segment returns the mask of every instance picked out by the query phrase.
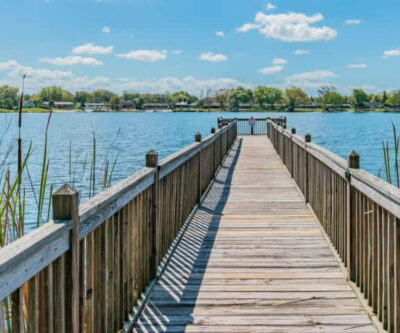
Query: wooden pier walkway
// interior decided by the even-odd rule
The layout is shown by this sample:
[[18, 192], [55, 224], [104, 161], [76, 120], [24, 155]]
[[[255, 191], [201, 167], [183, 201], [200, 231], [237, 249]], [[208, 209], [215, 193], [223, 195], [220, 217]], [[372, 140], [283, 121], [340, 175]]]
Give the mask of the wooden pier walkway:
[[372, 324], [366, 311], [348, 282], [346, 272], [341, 266], [320, 226], [284, 167], [280, 158], [266, 136], [244, 136], [237, 139], [206, 197], [192, 219], [164, 271], [151, 292], [149, 299], [134, 328], [136, 332], [358, 332], [376, 332]]

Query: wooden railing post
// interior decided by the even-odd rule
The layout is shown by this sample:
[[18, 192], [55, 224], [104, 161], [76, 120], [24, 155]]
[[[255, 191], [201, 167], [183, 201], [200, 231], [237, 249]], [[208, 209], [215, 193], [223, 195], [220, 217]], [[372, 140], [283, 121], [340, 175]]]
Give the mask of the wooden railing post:
[[[65, 332], [78, 333], [80, 329], [79, 320], [79, 314], [80, 306], [79, 297], [80, 283], [84, 283], [84, 281], [80, 281], [79, 262], [80, 264], [79, 241], [79, 192], [65, 183], [59, 190], [54, 193], [52, 197], [53, 207], [53, 217], [54, 221], [61, 220], [71, 220], [70, 245], [70, 251], [66, 254], [64, 271], [65, 275]], [[61, 318], [55, 318], [55, 321], [59, 320]]]
[[296, 128], [293, 127], [291, 130], [291, 136], [290, 140], [291, 150], [291, 176], [293, 179], [294, 169], [294, 147], [293, 138], [292, 138], [295, 133], [296, 135]]
[[[309, 167], [309, 161], [307, 149], [307, 145], [305, 148], [305, 175], [304, 194], [306, 203], [310, 202], [309, 201], [309, 177], [308, 173]], [[306, 144], [311, 142], [311, 134], [307, 133], [305, 136], [305, 142]]]
[[216, 167], [216, 143], [215, 136], [216, 131], [215, 127], [212, 127], [211, 130], [211, 134], [213, 134], [214, 135], [213, 150], [213, 178], [215, 177]]
[[[354, 195], [353, 190], [351, 184], [351, 175], [348, 169], [346, 172], [347, 188], [347, 194], [346, 203], [347, 207], [346, 226], [347, 235], [346, 244], [347, 251], [346, 252], [346, 259], [349, 278], [354, 281], [355, 279], [355, 265], [352, 261], [354, 257], [354, 252], [352, 248], [353, 247], [352, 240], [354, 224], [353, 223], [354, 219], [353, 200]], [[353, 150], [348, 156], [347, 163], [347, 167], [350, 169], [360, 169], [360, 157], [358, 153]]]
[[[201, 148], [199, 152], [198, 165], [198, 202], [200, 202], [202, 194], [201, 185], [202, 187], [201, 180]], [[195, 135], [195, 142], [197, 142], [200, 144], [201, 144], [202, 136], [201, 138], [201, 133], [197, 132]]]
[[146, 167], [155, 168], [153, 189], [151, 199], [151, 216], [149, 220], [150, 225], [151, 245], [151, 252], [149, 260], [150, 270], [150, 280], [156, 279], [157, 273], [158, 262], [157, 255], [158, 250], [157, 241], [157, 217], [158, 203], [159, 181], [159, 174], [158, 157], [158, 153], [154, 150], [149, 150], [146, 155]]

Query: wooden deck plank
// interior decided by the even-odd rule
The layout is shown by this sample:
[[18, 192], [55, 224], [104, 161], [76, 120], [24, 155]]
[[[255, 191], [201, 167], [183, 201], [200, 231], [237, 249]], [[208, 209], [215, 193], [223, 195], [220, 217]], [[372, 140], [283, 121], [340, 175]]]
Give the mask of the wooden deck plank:
[[365, 310], [347, 281], [345, 273], [341, 268], [313, 215], [285, 170], [279, 157], [265, 136], [246, 136], [238, 140], [218, 174], [210, 191], [193, 217], [164, 272], [153, 289], [148, 302], [135, 326], [135, 332], [344, 332], [376, 332]]

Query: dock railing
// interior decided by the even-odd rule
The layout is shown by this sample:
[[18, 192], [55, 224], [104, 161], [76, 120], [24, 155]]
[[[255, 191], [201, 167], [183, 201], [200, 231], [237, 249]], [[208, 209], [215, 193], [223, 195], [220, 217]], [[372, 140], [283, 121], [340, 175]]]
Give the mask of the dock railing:
[[[194, 143], [158, 162], [158, 154], [151, 150], [146, 156], [146, 167], [79, 206], [79, 193], [66, 184], [53, 195], [53, 220], [0, 250], [0, 330], [16, 332], [114, 332], [123, 328], [126, 321], [132, 319], [132, 311], [148, 285], [157, 277], [158, 270], [166, 260], [169, 249], [182, 226], [201, 200], [237, 135], [237, 121], [232, 121], [218, 129], [212, 128], [210, 135], [202, 139], [200, 133], [196, 134]], [[5, 308], [11, 311], [5, 314]]]
[[304, 139], [297, 135], [294, 128], [289, 131], [269, 119], [268, 124], [268, 136], [285, 165], [314, 212], [348, 270], [350, 280], [354, 282], [385, 329], [391, 332], [400, 332], [400, 189], [364, 171], [359, 169], [359, 155], [355, 152], [350, 152], [347, 161], [327, 150], [311, 142], [311, 134], [306, 134]]
[[[237, 127], [238, 135], [267, 135], [267, 121], [272, 120], [276, 123], [284, 127], [286, 126], [286, 117], [268, 118], [270, 117], [260, 118], [253, 118], [252, 122], [250, 117], [248, 118], [234, 118], [237, 123]], [[224, 118], [220, 117], [218, 120], [218, 126], [222, 126], [232, 121], [233, 119]]]

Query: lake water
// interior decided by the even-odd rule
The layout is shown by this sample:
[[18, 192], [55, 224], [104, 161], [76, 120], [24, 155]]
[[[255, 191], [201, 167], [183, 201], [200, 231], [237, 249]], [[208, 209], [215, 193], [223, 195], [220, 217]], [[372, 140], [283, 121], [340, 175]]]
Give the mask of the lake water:
[[[144, 167], [145, 152], [154, 148], [162, 158], [193, 142], [195, 133], [199, 131], [204, 136], [209, 134], [211, 126], [217, 127], [217, 117], [261, 117], [286, 115], [288, 120], [288, 128], [296, 127], [298, 135], [303, 135], [307, 132], [311, 133], [313, 142], [319, 144], [343, 157], [354, 149], [360, 154], [362, 168], [376, 175], [383, 164], [382, 151], [382, 139], [392, 140], [391, 121], [400, 126], [400, 114], [394, 113], [238, 113], [233, 113], [62, 113], [54, 113], [50, 122], [48, 142], [49, 176], [48, 184], [54, 184], [55, 190], [65, 182], [71, 182], [70, 175], [74, 173], [75, 185], [81, 192], [82, 201], [88, 197], [89, 172], [92, 155], [92, 139], [95, 134], [97, 146], [97, 180], [102, 178], [102, 165], [106, 156], [111, 162], [119, 155], [113, 177], [113, 184]], [[32, 140], [33, 152], [28, 164], [32, 182], [24, 180], [27, 193], [27, 219], [29, 229], [36, 220], [36, 206], [31, 184], [37, 194], [41, 167], [44, 135], [48, 114], [23, 114], [22, 136], [25, 151]], [[0, 119], [0, 128], [3, 133], [8, 123], [10, 126], [0, 146], [0, 156], [4, 156], [8, 143], [17, 137], [17, 114], [1, 114]], [[72, 163], [71, 174], [69, 167], [69, 152], [70, 140], [72, 147]], [[85, 173], [83, 172], [86, 155], [88, 160]], [[102, 186], [98, 185], [95, 191], [100, 192]], [[16, 164], [15, 158], [11, 162], [12, 166]]]

